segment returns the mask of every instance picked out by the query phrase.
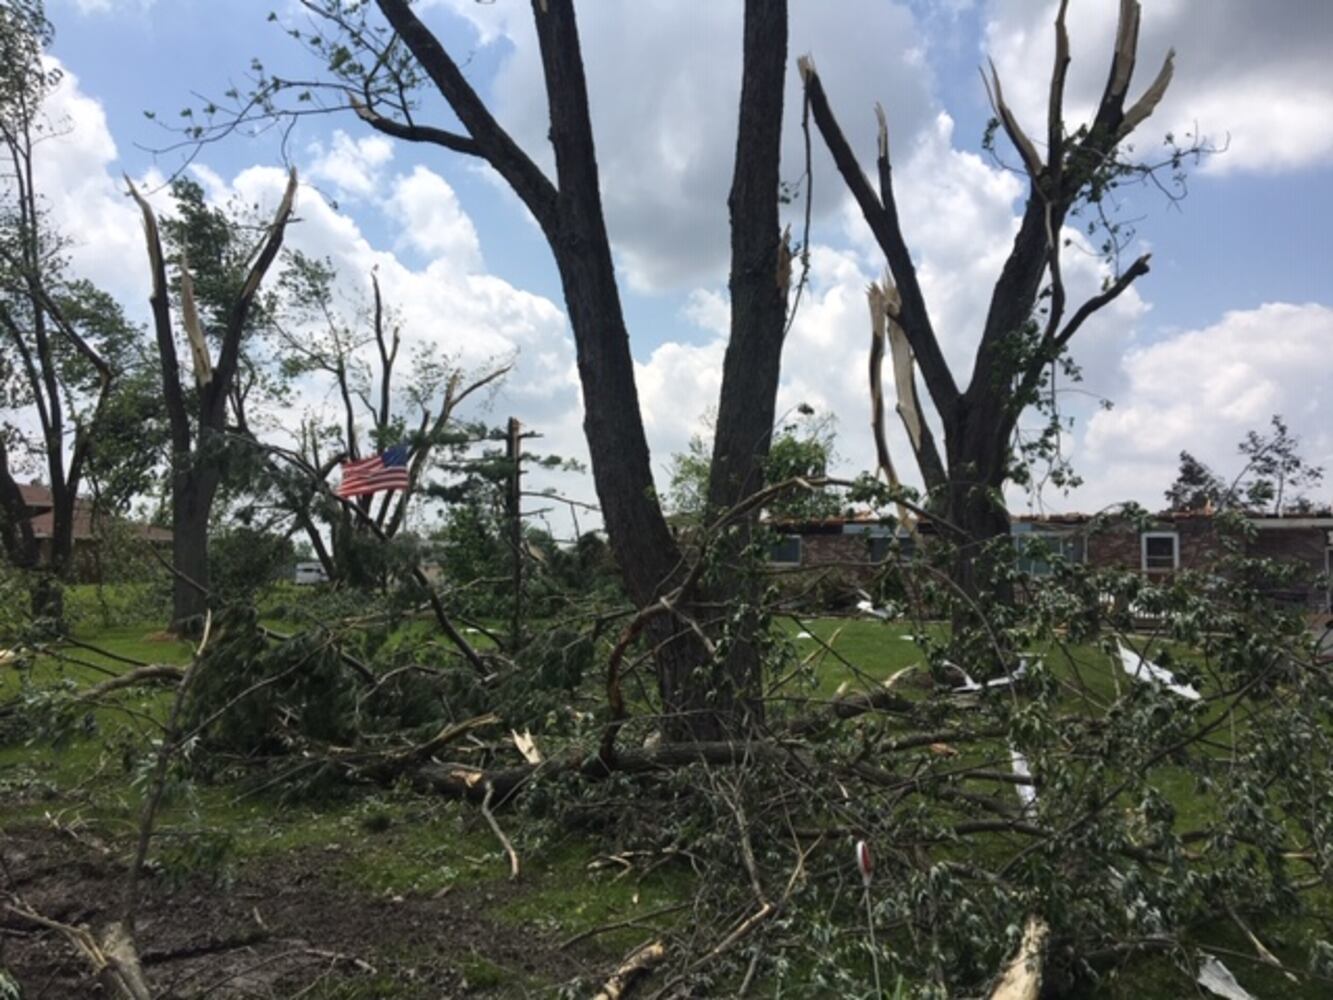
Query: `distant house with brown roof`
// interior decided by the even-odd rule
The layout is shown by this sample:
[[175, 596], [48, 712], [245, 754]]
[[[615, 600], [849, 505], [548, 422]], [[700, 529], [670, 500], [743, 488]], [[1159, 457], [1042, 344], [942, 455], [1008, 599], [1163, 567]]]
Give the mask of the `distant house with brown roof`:
[[[119, 518], [97, 512], [90, 501], [80, 498], [75, 500], [71, 578], [81, 582], [94, 582], [100, 573], [96, 550], [105, 538], [114, 536], [149, 545], [167, 547], [172, 543], [173, 534], [170, 529], [146, 523]], [[49, 561], [54, 527], [53, 501], [49, 488], [38, 482], [19, 486], [42, 564]]]

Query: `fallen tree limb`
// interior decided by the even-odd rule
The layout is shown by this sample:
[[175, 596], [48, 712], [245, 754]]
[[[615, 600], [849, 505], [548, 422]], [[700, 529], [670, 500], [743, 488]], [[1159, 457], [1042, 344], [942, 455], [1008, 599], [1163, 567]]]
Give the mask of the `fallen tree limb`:
[[77, 703], [98, 699], [113, 692], [142, 684], [171, 683], [178, 683], [185, 677], [185, 669], [177, 666], [161, 664], [138, 667], [111, 679], [92, 686], [78, 693], [73, 700]]
[[20, 903], [6, 906], [10, 911], [32, 923], [59, 932], [89, 964], [100, 985], [107, 995], [125, 1000], [153, 1000], [144, 977], [132, 939], [123, 923], [115, 922], [108, 926], [100, 943], [86, 928], [73, 926], [48, 918]]
[[595, 751], [591, 754], [575, 753], [549, 759], [540, 764], [527, 764], [510, 768], [484, 770], [462, 764], [426, 764], [417, 773], [418, 783], [439, 794], [481, 802], [485, 797], [488, 785], [493, 786], [492, 803], [501, 805], [523, 785], [539, 775], [547, 778], [563, 774], [578, 773], [591, 778], [602, 778], [613, 772], [635, 774], [667, 769], [698, 763], [725, 767], [758, 762], [776, 763], [788, 761], [797, 748], [774, 743], [713, 742], [663, 744], [654, 747], [618, 752], [609, 766]]
[[791, 722], [788, 732], [796, 736], [804, 736], [818, 731], [835, 722], [849, 719], [872, 712], [885, 712], [897, 714], [908, 714], [919, 709], [920, 705], [892, 691], [886, 684], [873, 690], [836, 698], [823, 707], [822, 711], [799, 717]]
[[658, 940], [642, 945], [630, 953], [594, 997], [593, 1000], [622, 1000], [630, 994], [640, 980], [649, 974], [666, 959], [667, 951], [666, 946]]
[[1043, 955], [1051, 929], [1040, 917], [1032, 916], [1027, 921], [1022, 939], [1017, 953], [1004, 970], [998, 983], [990, 995], [990, 1000], [1037, 1000], [1041, 994]]
[[380, 782], [389, 782], [418, 765], [426, 763], [435, 753], [475, 730], [498, 724], [501, 720], [495, 713], [487, 713], [446, 727], [429, 740], [406, 749], [370, 754], [364, 751], [332, 748], [328, 751], [341, 766], [351, 773]]

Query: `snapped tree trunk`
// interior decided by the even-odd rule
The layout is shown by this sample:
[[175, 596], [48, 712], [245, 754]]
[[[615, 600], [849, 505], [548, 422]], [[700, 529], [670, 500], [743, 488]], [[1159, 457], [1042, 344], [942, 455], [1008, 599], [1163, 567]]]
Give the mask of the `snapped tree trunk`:
[[[1135, 103], [1126, 104], [1135, 64], [1141, 12], [1138, 0], [1122, 0], [1109, 75], [1092, 120], [1084, 127], [1071, 128], [1064, 118], [1064, 93], [1071, 48], [1065, 22], [1069, 0], [1060, 0], [1055, 19], [1055, 60], [1050, 80], [1045, 136], [1045, 160], [1005, 101], [995, 67], [984, 80], [997, 122], [1020, 156], [1029, 184], [1028, 200], [1010, 252], [994, 286], [968, 386], [961, 392], [934, 330], [896, 205], [887, 118], [878, 107], [877, 191], [864, 172], [835, 117], [811, 57], [800, 60], [807, 101], [836, 166], [884, 254], [889, 272], [882, 289], [872, 289], [872, 308], [892, 309], [887, 317], [904, 335], [895, 364], [901, 366], [900, 405], [913, 415], [908, 430], [927, 488], [944, 495], [950, 533], [956, 532], [952, 579], [956, 592], [955, 635], [968, 630], [992, 604], [1008, 604], [1014, 595], [1005, 571], [1011, 561], [1009, 522], [1002, 495], [1015, 426], [1022, 411], [1036, 401], [1046, 371], [1056, 363], [1087, 319], [1114, 300], [1149, 269], [1145, 253], [1069, 314], [1061, 264], [1065, 220], [1082, 200], [1096, 201], [1120, 173], [1152, 173], [1153, 167], [1127, 163], [1122, 144], [1155, 109], [1172, 79], [1174, 52], [1169, 52], [1157, 76]], [[941, 468], [935, 448], [921, 432], [914, 371], [918, 365], [945, 432], [948, 468]]]
[[195, 357], [196, 409], [192, 419], [183, 388], [169, 301], [166, 263], [155, 213], [126, 177], [127, 186], [142, 212], [152, 283], [150, 301], [172, 443], [173, 509], [173, 590], [172, 629], [190, 631], [208, 607], [208, 528], [210, 509], [222, 477], [226, 423], [232, 388], [240, 362], [241, 342], [255, 295], [280, 250], [297, 191], [297, 173], [292, 170], [273, 222], [256, 247], [248, 269], [227, 314], [216, 363], [209, 357], [208, 341], [200, 323], [189, 270], [182, 260], [180, 288], [183, 323]]

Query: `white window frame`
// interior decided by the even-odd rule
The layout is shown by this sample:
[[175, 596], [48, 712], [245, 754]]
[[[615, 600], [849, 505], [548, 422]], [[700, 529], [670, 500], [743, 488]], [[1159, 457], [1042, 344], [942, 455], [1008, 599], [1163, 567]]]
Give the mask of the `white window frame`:
[[[1141, 571], [1145, 573], [1158, 573], [1175, 572], [1180, 568], [1180, 544], [1179, 531], [1146, 531], [1141, 534]], [[1173, 566], [1169, 569], [1148, 566], [1148, 540], [1153, 538], [1169, 538], [1173, 540]]]

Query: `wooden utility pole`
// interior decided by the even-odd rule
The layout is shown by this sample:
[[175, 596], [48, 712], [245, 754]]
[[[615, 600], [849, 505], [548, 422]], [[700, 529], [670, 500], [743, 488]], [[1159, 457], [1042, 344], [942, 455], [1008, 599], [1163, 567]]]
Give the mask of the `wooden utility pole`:
[[506, 455], [509, 465], [509, 479], [506, 497], [506, 511], [509, 522], [512, 568], [512, 612], [510, 632], [510, 649], [516, 651], [522, 646], [523, 578], [523, 532], [521, 502], [521, 487], [522, 443], [521, 422], [512, 416], [507, 422]]

